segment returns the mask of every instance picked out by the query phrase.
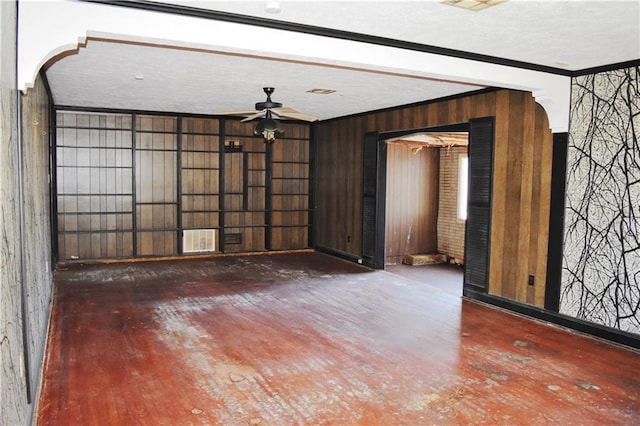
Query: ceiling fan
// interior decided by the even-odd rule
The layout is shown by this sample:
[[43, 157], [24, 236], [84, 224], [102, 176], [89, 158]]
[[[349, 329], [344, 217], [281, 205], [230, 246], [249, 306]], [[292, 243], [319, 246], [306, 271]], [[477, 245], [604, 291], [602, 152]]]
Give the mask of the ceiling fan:
[[267, 96], [266, 101], [255, 103], [255, 110], [239, 111], [228, 111], [217, 113], [223, 115], [246, 116], [241, 122], [246, 122], [262, 118], [257, 124], [254, 133], [257, 136], [262, 136], [266, 142], [272, 143], [278, 137], [284, 135], [284, 131], [280, 127], [279, 122], [274, 118], [298, 120], [312, 122], [317, 120], [317, 117], [301, 113], [294, 109], [289, 107], [283, 107], [281, 103], [272, 101], [271, 96], [275, 90], [273, 87], [264, 87], [263, 90]]

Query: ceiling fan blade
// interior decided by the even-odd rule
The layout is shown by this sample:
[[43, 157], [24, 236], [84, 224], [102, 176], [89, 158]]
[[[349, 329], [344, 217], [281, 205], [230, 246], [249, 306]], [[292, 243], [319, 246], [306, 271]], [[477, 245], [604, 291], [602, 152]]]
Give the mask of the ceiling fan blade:
[[317, 117], [306, 114], [301, 113], [293, 108], [287, 107], [276, 108], [272, 109], [272, 112], [276, 115], [282, 118], [288, 118], [297, 120], [308, 121], [316, 121]]
[[305, 114], [298, 112], [291, 112], [273, 111], [274, 114], [282, 118], [286, 118], [304, 121], [308, 121], [311, 122], [316, 121], [319, 119], [317, 117], [306, 114]]
[[246, 116], [255, 114], [262, 111], [258, 111], [254, 109], [253, 110], [249, 110], [229, 111], [222, 111], [214, 113], [217, 115], [223, 115], [242, 116]]
[[261, 112], [258, 112], [248, 116], [242, 120], [240, 121], [243, 122], [247, 122], [263, 116], [264, 116], [265, 112], [263, 111], [259, 111]]

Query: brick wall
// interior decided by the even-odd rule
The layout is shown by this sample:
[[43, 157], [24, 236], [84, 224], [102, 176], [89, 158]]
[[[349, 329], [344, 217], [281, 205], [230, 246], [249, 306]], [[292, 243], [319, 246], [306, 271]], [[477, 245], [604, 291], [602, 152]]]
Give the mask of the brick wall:
[[467, 147], [440, 148], [440, 163], [439, 204], [437, 226], [437, 230], [438, 240], [437, 249], [439, 253], [448, 255], [454, 262], [464, 264], [465, 221], [458, 219], [457, 214], [458, 170], [458, 163], [460, 155], [467, 155]]

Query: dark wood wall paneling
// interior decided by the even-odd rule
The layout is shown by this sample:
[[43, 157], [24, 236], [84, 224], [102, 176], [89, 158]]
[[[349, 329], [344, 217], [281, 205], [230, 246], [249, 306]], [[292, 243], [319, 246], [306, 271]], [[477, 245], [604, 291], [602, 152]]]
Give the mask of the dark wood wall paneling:
[[132, 134], [133, 123], [131, 115], [56, 114], [56, 181], [58, 249], [59, 259], [130, 257], [134, 255], [133, 229], [134, 225], [133, 145]]
[[225, 143], [229, 144], [232, 139], [236, 145], [242, 146], [242, 151], [224, 150], [224, 198], [223, 202], [224, 220], [224, 248], [226, 252], [266, 251], [265, 234], [265, 229], [267, 222], [266, 190], [267, 151], [271, 148], [260, 139], [253, 137], [253, 127], [237, 121], [225, 121]]
[[215, 252], [242, 252], [307, 248], [310, 222], [310, 155], [309, 126], [284, 123], [285, 137], [270, 145], [253, 136], [253, 125], [233, 120], [210, 118], [125, 114], [57, 112], [57, 161], [58, 241], [61, 260], [182, 255], [182, 234], [183, 230], [216, 229]]
[[[445, 101], [345, 118], [317, 124], [316, 140], [318, 146], [317, 221], [317, 246], [361, 258], [362, 236], [362, 145], [365, 132], [384, 132], [468, 122], [472, 118], [495, 117], [495, 140], [489, 276], [489, 293], [543, 307], [546, 278], [546, 254], [548, 239], [552, 138], [545, 112], [528, 92], [498, 90]], [[535, 285], [528, 285], [529, 275], [534, 275]]]
[[177, 235], [178, 227], [177, 156], [178, 152], [177, 143], [177, 117], [136, 116], [136, 125], [135, 164], [134, 171], [136, 179], [135, 208], [137, 232], [136, 236], [136, 256], [151, 256], [172, 255], [178, 253], [178, 240]]
[[414, 154], [410, 147], [391, 143], [387, 145], [386, 227], [385, 232], [385, 264], [400, 264], [405, 254], [418, 254], [437, 253], [437, 225], [439, 178], [439, 148], [425, 148]]

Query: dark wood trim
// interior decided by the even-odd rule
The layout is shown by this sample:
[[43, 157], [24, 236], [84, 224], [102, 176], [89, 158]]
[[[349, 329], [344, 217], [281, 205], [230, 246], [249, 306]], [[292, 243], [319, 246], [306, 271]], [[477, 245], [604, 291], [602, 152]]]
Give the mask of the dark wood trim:
[[544, 321], [612, 342], [636, 349], [640, 350], [640, 336], [594, 323], [585, 321], [545, 309], [522, 303], [512, 300], [489, 294], [479, 292], [465, 288], [463, 291], [463, 297], [476, 301], [485, 303], [494, 306], [532, 318]]
[[54, 101], [53, 96], [45, 70], [41, 69], [39, 75], [43, 83], [48, 99], [49, 121], [48, 120], [49, 144], [49, 168], [48, 172], [50, 183], [49, 199], [50, 205], [50, 218], [51, 256], [52, 268], [58, 260], [57, 221], [53, 218], [57, 218], [57, 195], [53, 188], [57, 188], [57, 173], [55, 172], [57, 167], [56, 142], [56, 115], [53, 107]]
[[57, 190], [57, 133], [56, 129], [57, 113], [50, 102], [49, 111], [49, 171], [50, 183], [49, 187], [50, 195], [50, 218], [51, 250], [51, 257], [52, 270], [59, 260], [58, 227], [58, 223], [57, 219], [58, 215]]
[[[91, 112], [117, 114], [131, 114], [176, 117], [178, 115], [185, 118], [193, 118], [214, 119], [223, 120], [240, 121], [246, 117], [209, 114], [202, 114], [182, 112], [173, 112], [146, 110], [128, 109], [101, 107], [86, 107], [74, 105], [54, 105], [53, 108], [58, 111], [81, 112]], [[300, 120], [292, 120], [278, 119], [280, 123], [287, 124], [305, 125]], [[290, 137], [285, 135], [278, 138], [279, 140], [294, 139], [300, 139], [295, 137]], [[238, 135], [230, 134], [227, 136], [240, 136], [247, 137], [247, 135]], [[253, 136], [256, 138], [261, 138], [261, 136]], [[175, 132], [166, 132], [170, 134]], [[153, 132], [156, 133], [163, 133], [161, 132]]]
[[137, 180], [136, 182], [137, 172], [136, 152], [137, 146], [136, 140], [137, 130], [137, 113], [131, 113], [131, 139], [132, 137], [131, 145], [132, 157], [131, 162], [132, 172], [132, 230], [133, 228], [132, 237], [132, 257], [138, 257], [138, 246], [137, 242], [138, 238], [137, 215]]
[[25, 251], [24, 236], [25, 221], [24, 202], [24, 155], [22, 137], [22, 128], [24, 119], [22, 105], [22, 98], [19, 91], [16, 90], [14, 100], [16, 104], [15, 117], [17, 123], [16, 132], [15, 151], [13, 152], [16, 156], [16, 172], [18, 208], [17, 215], [19, 243], [18, 241], [19, 253], [16, 254], [19, 258], [20, 296], [20, 303], [21, 317], [20, 322], [22, 338], [22, 350], [24, 365], [24, 371], [26, 398], [28, 404], [32, 404], [32, 396], [33, 392], [31, 382], [31, 359], [28, 342], [30, 341], [29, 330], [30, 330], [29, 321], [31, 317], [28, 307], [27, 268], [25, 259], [27, 254]]
[[[492, 229], [492, 218], [494, 177], [495, 135], [495, 117], [473, 118], [469, 123], [469, 143], [468, 156], [469, 160], [467, 206], [469, 213], [465, 225], [465, 247], [464, 254], [465, 262], [463, 286], [463, 290], [473, 290], [484, 286], [483, 291], [488, 292], [489, 287]], [[480, 237], [482, 228], [481, 215], [473, 216], [472, 210], [478, 213], [486, 213], [486, 233], [484, 242]], [[482, 181], [488, 186], [486, 196], [482, 194]], [[489, 140], [485, 139], [485, 131], [490, 135]], [[478, 273], [484, 275], [484, 277], [478, 277]], [[484, 259], [484, 265], [479, 261]], [[474, 182], [474, 177], [478, 178]]]
[[206, 19], [274, 29], [371, 44], [440, 55], [445, 56], [530, 70], [538, 71], [553, 74], [569, 76], [571, 72], [564, 69], [521, 61], [436, 46], [366, 34], [271, 19], [243, 15], [173, 4], [165, 4], [144, 0], [131, 1], [121, 0], [81, 0], [87, 2], [144, 10]]
[[219, 211], [218, 221], [219, 233], [218, 248], [221, 253], [225, 253], [225, 194], [225, 148], [226, 132], [225, 119], [221, 119], [219, 122], [219, 158], [218, 171], [219, 175], [218, 180], [219, 187], [218, 192], [218, 207]]
[[48, 79], [44, 70], [45, 69], [41, 69], [39, 73], [40, 79], [41, 77], [46, 92], [49, 100], [49, 104], [50, 106], [54, 104], [54, 99]]
[[549, 233], [549, 239], [547, 259], [547, 281], [545, 289], [545, 309], [555, 312], [559, 312], [560, 302], [563, 246], [564, 234], [564, 217], [566, 185], [568, 138], [568, 133], [555, 133], [553, 137], [553, 153], [550, 208]]
[[[242, 210], [246, 212], [249, 210], [249, 163], [248, 158], [249, 152], [242, 152], [242, 172], [243, 186], [242, 203], [243, 205]], [[269, 211], [269, 208], [265, 207], [266, 210]]]
[[267, 143], [265, 147], [265, 226], [265, 231], [264, 235], [265, 239], [264, 244], [266, 250], [272, 250], [272, 225], [273, 221], [272, 214], [272, 207], [273, 203], [272, 199], [273, 195], [273, 146], [271, 143]]
[[385, 141], [381, 139], [378, 134], [377, 155], [377, 169], [376, 173], [377, 179], [376, 204], [376, 235], [375, 262], [374, 264], [376, 269], [384, 269], [385, 261], [386, 225], [387, 171], [387, 145]]
[[315, 246], [313, 249], [318, 252], [333, 256], [341, 259], [364, 265], [370, 267], [374, 268], [368, 265], [366, 261], [359, 257], [350, 253], [345, 252], [331, 248], [323, 246]]
[[407, 129], [385, 132], [381, 132], [379, 138], [383, 140], [389, 139], [421, 132], [469, 132], [469, 122], [462, 122], [464, 123], [449, 124], [441, 126], [430, 127], [426, 127]]
[[177, 188], [176, 203], [176, 249], [177, 254], [182, 255], [183, 253], [183, 237], [182, 214], [182, 147], [183, 125], [183, 117], [177, 114], [176, 119], [176, 166], [176, 184]]
[[636, 67], [640, 66], [640, 59], [633, 60], [611, 64], [589, 68], [584, 69], [575, 71], [571, 74], [571, 77], [576, 77], [585, 75], [594, 74], [622, 69], [627, 68]]
[[[380, 138], [378, 132], [366, 132], [363, 139], [363, 188], [362, 235], [362, 258], [365, 265], [377, 269], [383, 269], [385, 262], [386, 187], [387, 163], [387, 145], [385, 140]], [[373, 164], [372, 168], [367, 168], [367, 164]], [[375, 154], [370, 158], [367, 153]], [[375, 159], [375, 163], [370, 163], [371, 159]], [[373, 217], [373, 220], [367, 220], [367, 217]], [[369, 151], [375, 148], [375, 152]]]
[[318, 181], [317, 160], [318, 156], [317, 151], [318, 148], [316, 131], [317, 127], [315, 123], [310, 126], [309, 143], [309, 182], [308, 186], [309, 190], [309, 197], [308, 206], [309, 210], [308, 217], [309, 230], [308, 235], [308, 247], [315, 247], [317, 239], [315, 224], [317, 220], [316, 198]]

